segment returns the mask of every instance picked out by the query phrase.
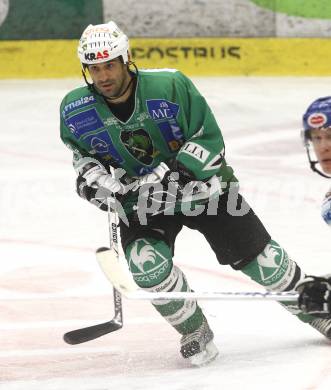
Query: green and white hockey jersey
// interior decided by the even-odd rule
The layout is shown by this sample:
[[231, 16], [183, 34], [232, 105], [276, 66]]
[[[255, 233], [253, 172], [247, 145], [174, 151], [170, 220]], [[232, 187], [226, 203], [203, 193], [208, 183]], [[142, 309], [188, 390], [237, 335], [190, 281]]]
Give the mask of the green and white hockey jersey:
[[74, 165], [83, 157], [92, 157], [100, 161], [104, 166], [122, 167], [130, 178], [138, 177], [150, 172], [162, 162], [175, 158], [187, 167], [195, 176], [197, 180], [207, 180], [216, 174], [224, 184], [235, 180], [232, 168], [227, 165], [223, 157], [224, 151], [224, 144], [221, 132], [213, 115], [207, 103], [190, 80], [180, 72], [175, 70], [158, 70], [140, 70], [137, 77], [137, 84], [135, 94], [135, 106], [132, 115], [126, 122], [122, 122], [113, 114], [102, 96], [92, 92], [87, 86], [78, 88], [67, 94], [61, 103], [61, 137], [63, 141], [74, 153]]

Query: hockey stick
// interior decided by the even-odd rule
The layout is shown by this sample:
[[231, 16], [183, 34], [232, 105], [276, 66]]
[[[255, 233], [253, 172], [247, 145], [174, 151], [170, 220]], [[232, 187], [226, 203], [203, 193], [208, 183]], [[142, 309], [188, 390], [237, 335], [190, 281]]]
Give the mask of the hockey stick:
[[[114, 310], [114, 316], [112, 320], [96, 325], [78, 329], [65, 333], [63, 338], [66, 343], [73, 345], [89, 341], [118, 330], [123, 327], [122, 302], [121, 294], [114, 286], [113, 290]], [[112, 214], [110, 205], [111, 199], [107, 198], [108, 206], [108, 219], [109, 235], [110, 247], [114, 258], [118, 258], [118, 247], [117, 218], [116, 210]], [[109, 251], [109, 248], [100, 248], [97, 252], [97, 258], [98, 256], [98, 251], [102, 252], [105, 250]], [[116, 202], [115, 198], [112, 199]], [[113, 214], [114, 218], [111, 218]]]
[[135, 300], [160, 300], [164, 301], [171, 300], [194, 299], [205, 300], [270, 300], [286, 302], [297, 300], [299, 295], [293, 292], [245, 292], [223, 292], [217, 291], [187, 292], [150, 292], [139, 289], [132, 279], [128, 271], [121, 265], [115, 252], [106, 248], [100, 248], [97, 252], [97, 259], [99, 264], [107, 278], [111, 283], [125, 298]]
[[129, 299], [138, 300], [160, 300], [164, 301], [190, 299], [209, 300], [269, 300], [287, 302], [292, 302], [298, 300], [298, 294], [291, 292], [276, 293], [270, 292], [219, 292], [215, 291], [197, 292], [150, 292], [138, 289], [128, 271], [120, 264], [119, 259], [117, 224], [117, 214], [115, 213], [115, 220], [113, 223], [111, 216], [110, 205], [108, 205], [108, 213], [109, 231], [111, 248], [99, 248], [96, 253], [97, 260], [106, 277], [110, 281], [113, 286], [114, 298], [114, 318], [110, 321], [92, 326], [75, 330], [64, 334], [64, 340], [70, 344], [77, 344], [92, 340], [122, 328], [123, 324], [122, 307], [122, 302], [121, 295]]
[[[215, 291], [199, 292], [149, 292], [138, 289], [129, 274], [120, 263], [118, 257], [118, 248], [114, 245], [111, 249], [105, 248], [99, 248], [96, 253], [97, 260], [105, 275], [109, 279], [113, 286], [114, 294], [115, 316], [111, 321], [93, 326], [73, 331], [65, 334], [71, 338], [67, 337], [66, 342], [72, 344], [76, 344], [91, 340], [112, 332], [119, 329], [123, 326], [122, 315], [121, 294], [128, 299], [139, 300], [160, 300], [164, 301], [189, 299], [210, 300], [269, 300], [287, 302], [292, 302], [297, 300], [299, 294], [291, 292], [276, 293], [270, 292], [219, 292]], [[117, 225], [112, 223], [112, 235], [114, 243], [117, 238]], [[116, 302], [116, 297], [120, 298]]]

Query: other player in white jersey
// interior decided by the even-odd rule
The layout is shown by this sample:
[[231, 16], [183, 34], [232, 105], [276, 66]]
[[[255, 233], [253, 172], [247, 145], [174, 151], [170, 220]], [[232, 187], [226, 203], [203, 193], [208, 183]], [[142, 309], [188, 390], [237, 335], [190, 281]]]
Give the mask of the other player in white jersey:
[[[303, 117], [303, 137], [311, 169], [323, 177], [329, 179], [331, 178], [331, 95], [317, 99], [309, 105]], [[322, 317], [331, 315], [331, 275], [323, 277], [308, 276], [296, 286], [300, 294], [299, 303], [300, 308], [307, 313], [321, 315]], [[325, 222], [331, 227], [331, 187], [326, 194], [322, 203], [322, 216]]]
[[[316, 100], [308, 107], [303, 117], [303, 137], [311, 169], [315, 172], [327, 179], [331, 179], [331, 96], [327, 96]], [[325, 222], [331, 227], [331, 187], [326, 194], [322, 206], [322, 216]]]

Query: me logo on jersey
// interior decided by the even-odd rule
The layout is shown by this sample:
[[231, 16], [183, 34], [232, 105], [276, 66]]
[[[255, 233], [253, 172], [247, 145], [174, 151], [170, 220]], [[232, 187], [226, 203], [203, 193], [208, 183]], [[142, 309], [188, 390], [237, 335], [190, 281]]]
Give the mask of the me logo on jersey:
[[178, 114], [179, 110], [179, 105], [175, 103], [166, 100], [158, 99], [152, 99], [150, 100], [146, 100], [146, 103], [148, 111], [150, 115], [153, 120], [160, 120], [176, 118]]

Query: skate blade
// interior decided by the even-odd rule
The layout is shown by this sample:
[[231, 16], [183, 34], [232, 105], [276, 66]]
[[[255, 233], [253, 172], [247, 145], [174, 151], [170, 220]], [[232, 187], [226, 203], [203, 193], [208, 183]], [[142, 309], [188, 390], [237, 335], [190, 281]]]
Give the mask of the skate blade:
[[219, 353], [219, 352], [216, 346], [213, 341], [210, 341], [206, 346], [206, 350], [194, 355], [189, 358], [191, 364], [195, 366], [203, 366], [208, 364], [212, 361], [215, 360]]

